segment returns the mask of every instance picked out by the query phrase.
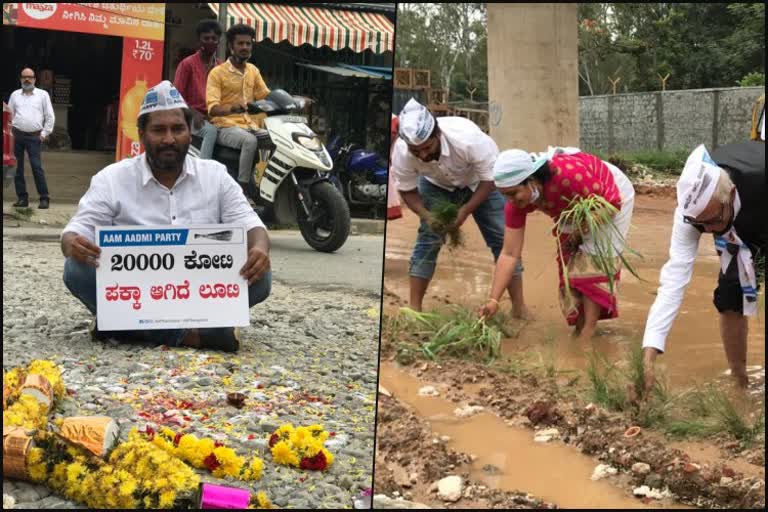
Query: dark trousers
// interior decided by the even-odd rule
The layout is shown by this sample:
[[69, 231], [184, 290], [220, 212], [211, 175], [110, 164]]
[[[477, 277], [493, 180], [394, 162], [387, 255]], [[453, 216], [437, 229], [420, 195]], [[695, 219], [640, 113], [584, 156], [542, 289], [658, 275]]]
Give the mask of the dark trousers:
[[29, 155], [29, 159], [32, 170], [35, 183], [40, 200], [49, 198], [49, 194], [41, 162], [41, 152], [42, 142], [38, 136], [25, 135], [13, 129], [14, 139], [14, 151], [17, 162], [17, 167], [15, 179], [15, 187], [17, 196], [20, 201], [28, 201], [28, 195], [24, 175], [24, 154], [25, 150]]

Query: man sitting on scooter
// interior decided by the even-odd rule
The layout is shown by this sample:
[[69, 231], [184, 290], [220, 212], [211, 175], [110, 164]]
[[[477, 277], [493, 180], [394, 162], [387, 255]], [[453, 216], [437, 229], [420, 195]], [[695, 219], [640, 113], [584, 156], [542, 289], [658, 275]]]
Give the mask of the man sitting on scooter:
[[270, 92], [259, 71], [254, 65], [248, 62], [251, 56], [255, 32], [253, 28], [244, 24], [238, 24], [231, 27], [226, 33], [227, 44], [231, 55], [229, 59], [212, 70], [208, 76], [206, 92], [207, 108], [213, 124], [219, 128], [218, 143], [222, 145], [241, 149], [239, 165], [238, 180], [245, 194], [251, 177], [258, 141], [256, 133], [262, 126], [261, 119], [254, 120], [246, 111], [248, 102], [264, 99]]
[[216, 20], [202, 20], [198, 25], [196, 30], [200, 47], [199, 51], [181, 61], [177, 68], [174, 79], [174, 85], [193, 111], [192, 135], [199, 135], [203, 138], [200, 150], [200, 158], [211, 160], [218, 133], [217, 127], [208, 122], [208, 111], [206, 103], [206, 95], [207, 77], [210, 71], [222, 62], [215, 55], [222, 32], [220, 25]]

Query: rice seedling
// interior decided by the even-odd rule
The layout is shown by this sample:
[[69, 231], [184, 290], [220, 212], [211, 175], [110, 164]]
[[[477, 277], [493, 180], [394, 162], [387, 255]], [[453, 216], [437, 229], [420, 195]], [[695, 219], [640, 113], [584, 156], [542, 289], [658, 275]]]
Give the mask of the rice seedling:
[[404, 328], [407, 324], [408, 333], [412, 335], [429, 334], [439, 328], [443, 320], [443, 316], [436, 313], [418, 312], [407, 307], [401, 307], [399, 310], [399, 317], [406, 321]]
[[625, 390], [618, 379], [616, 367], [608, 362], [605, 356], [596, 351], [591, 351], [588, 355], [588, 359], [587, 374], [590, 386], [590, 397], [592, 401], [604, 406], [611, 410], [620, 411], [625, 410], [627, 401]]
[[692, 419], [694, 420], [676, 420], [668, 422], [663, 428], [666, 433], [674, 437], [680, 438], [697, 437], [703, 437], [714, 434], [718, 429], [710, 423], [700, 420]]
[[556, 335], [550, 330], [543, 340], [543, 349], [538, 352], [539, 362], [539, 368], [543, 370], [544, 375], [548, 378], [552, 378], [556, 377], [558, 373], [557, 362], [556, 349], [555, 345], [556, 341]]
[[709, 436], [721, 432], [725, 432], [746, 445], [753, 443], [765, 430], [765, 416], [764, 405], [751, 420], [744, 404], [740, 406], [729, 397], [728, 393], [714, 385], [708, 385], [680, 396], [675, 407], [679, 417], [668, 421], [664, 426], [664, 430], [672, 435], [679, 437], [694, 436]]
[[590, 399], [612, 410], [619, 411], [629, 411], [637, 423], [645, 427], [661, 424], [666, 421], [674, 404], [665, 385], [658, 378], [649, 397], [644, 397], [644, 366], [641, 347], [637, 346], [628, 355], [625, 361], [626, 369], [622, 369], [615, 363], [610, 363], [604, 355], [596, 351], [592, 351], [588, 355], [587, 378], [588, 376]]
[[625, 249], [640, 257], [641, 255], [624, 244], [624, 238], [611, 219], [619, 212], [615, 207], [602, 197], [593, 194], [585, 198], [577, 197], [570, 202], [567, 209], [563, 211], [555, 224], [556, 238], [566, 290], [570, 293], [567, 265], [564, 256], [564, 249], [562, 245], [561, 236], [571, 233], [575, 230], [581, 235], [582, 239], [589, 235], [592, 239], [595, 252], [591, 257], [594, 267], [608, 277], [610, 290], [614, 293], [614, 277], [619, 269], [616, 258], [636, 277], [642, 280], [634, 268], [627, 260], [623, 253], [617, 253], [612, 242], [612, 235], [624, 245]]
[[462, 319], [454, 319], [443, 325], [435, 334], [431, 341], [423, 346], [424, 353], [432, 360], [439, 354], [445, 356], [477, 358], [488, 362], [495, 360], [500, 354], [501, 332], [487, 324], [484, 319], [474, 319], [469, 321]]
[[407, 308], [401, 308], [401, 314], [410, 320], [412, 329], [411, 333], [418, 336], [424, 336], [427, 341], [422, 344], [422, 351], [427, 358], [434, 359], [440, 356], [473, 359], [489, 363], [497, 359], [500, 355], [500, 347], [502, 336], [502, 332], [493, 320], [478, 319], [472, 311], [457, 307], [452, 313], [419, 313]]
[[740, 412], [732, 400], [723, 392], [718, 390], [710, 395], [714, 414], [718, 425], [721, 429], [729, 433], [738, 440], [746, 444], [751, 444], [760, 433], [764, 432], [765, 422], [765, 411], [758, 413], [753, 421], [750, 421], [747, 415]]
[[456, 248], [463, 245], [463, 238], [459, 229], [453, 227], [458, 216], [459, 206], [449, 201], [440, 199], [435, 202], [430, 212], [432, 218], [430, 224], [431, 229], [443, 238], [443, 243], [448, 242], [449, 248]]
[[665, 404], [671, 401], [667, 387], [661, 379], [656, 379], [654, 385], [651, 390], [651, 396], [645, 397], [645, 365], [643, 355], [643, 350], [641, 344], [634, 344], [628, 356], [628, 369], [627, 378], [638, 402], [640, 401], [655, 400], [657, 404]]
[[523, 376], [526, 372], [525, 362], [523, 358], [510, 359], [512, 358], [502, 361], [494, 361], [492, 368], [494, 370], [518, 378]]

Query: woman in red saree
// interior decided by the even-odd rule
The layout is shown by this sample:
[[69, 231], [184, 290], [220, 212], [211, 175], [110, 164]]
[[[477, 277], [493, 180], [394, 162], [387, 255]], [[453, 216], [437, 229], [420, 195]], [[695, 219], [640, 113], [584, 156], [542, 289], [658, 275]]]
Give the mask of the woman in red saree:
[[[497, 312], [499, 300], [512, 275], [512, 269], [522, 254], [527, 214], [538, 210], [552, 217], [556, 222], [574, 199], [600, 196], [616, 208], [617, 212], [611, 221], [612, 226], [604, 225], [605, 242], [611, 244], [617, 257], [623, 250], [631, 219], [634, 202], [634, 190], [630, 182], [620, 170], [597, 157], [573, 148], [551, 148], [547, 154], [532, 155], [521, 150], [508, 150], [499, 155], [494, 170], [494, 179], [499, 190], [508, 200], [505, 211], [506, 223], [504, 246], [496, 266], [490, 298], [480, 313], [488, 318]], [[563, 259], [568, 269], [568, 287], [564, 285], [560, 253], [556, 258], [560, 275], [560, 301], [568, 324], [576, 327], [574, 334], [588, 340], [593, 334], [598, 320], [618, 317], [618, 309], [616, 283], [620, 280], [620, 269], [613, 277], [613, 290], [609, 283], [609, 277], [593, 266], [592, 256], [595, 252], [595, 242], [590, 234], [582, 238], [576, 233], [562, 235]]]

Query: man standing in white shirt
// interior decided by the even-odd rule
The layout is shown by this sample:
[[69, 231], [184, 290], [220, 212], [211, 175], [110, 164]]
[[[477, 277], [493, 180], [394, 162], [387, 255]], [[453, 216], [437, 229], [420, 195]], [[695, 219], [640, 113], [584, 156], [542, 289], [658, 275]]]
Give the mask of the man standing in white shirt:
[[49, 207], [49, 194], [41, 162], [42, 142], [46, 140], [53, 130], [55, 118], [49, 94], [44, 90], [35, 87], [35, 72], [29, 68], [24, 68], [21, 73], [20, 79], [22, 88], [13, 92], [9, 100], [9, 106], [13, 112], [12, 129], [15, 140], [14, 151], [17, 162], [17, 170], [15, 180], [15, 187], [18, 200], [12, 206], [17, 207], [28, 207], [29, 201], [24, 175], [24, 151], [28, 153], [35, 183], [40, 200], [39, 209], [45, 209]]
[[645, 365], [645, 396], [649, 395], [654, 383], [654, 365], [657, 355], [664, 352], [666, 339], [682, 302], [685, 289], [690, 281], [701, 235], [712, 232], [721, 266], [717, 287], [714, 292], [714, 304], [720, 314], [720, 333], [731, 373], [738, 386], [746, 388], [748, 384], [746, 368], [747, 317], [755, 315], [758, 310], [757, 293], [758, 289], [757, 274], [765, 271], [765, 261], [758, 272], [754, 262], [765, 256], [768, 239], [764, 225], [765, 213], [765, 142], [749, 141], [719, 147], [711, 156], [702, 144], [689, 157], [677, 185], [677, 206], [674, 215], [669, 259], [661, 270], [659, 291], [649, 313], [643, 340], [643, 349]]
[[[455, 225], [459, 228], [472, 214], [487, 245], [491, 249], [495, 262], [503, 246], [505, 201], [494, 185], [493, 168], [498, 152], [496, 143], [470, 120], [459, 117], [442, 117], [437, 119], [422, 105], [412, 98], [403, 109], [399, 117], [399, 139], [393, 148], [390, 169], [395, 175], [401, 197], [409, 208], [420, 217], [421, 222], [410, 264], [410, 308], [421, 312], [424, 297], [435, 270], [436, 262], [442, 243], [442, 237], [430, 228], [430, 211], [439, 201], [448, 201], [460, 206]], [[522, 299], [522, 266], [518, 263], [515, 275], [508, 289], [513, 302], [513, 315], [523, 318], [528, 313]]]
[[[96, 311], [96, 272], [100, 249], [94, 244], [96, 226], [218, 224], [242, 224], [247, 232], [248, 258], [240, 273], [248, 282], [249, 308], [263, 301], [270, 295], [271, 279], [268, 236], [265, 226], [241, 192], [240, 188], [220, 163], [188, 156], [187, 151], [191, 141], [190, 128], [193, 114], [177, 90], [167, 80], [148, 90], [138, 117], [139, 136], [147, 152], [136, 157], [118, 162], [107, 167], [93, 177], [89, 189], [80, 201], [77, 213], [62, 232], [61, 241], [62, 251], [65, 256], [64, 281], [69, 290], [95, 315]], [[135, 339], [173, 346], [201, 347], [232, 352], [238, 350], [240, 345], [237, 330], [233, 328], [178, 330], [153, 330], [107, 333], [93, 328], [93, 338]]]

